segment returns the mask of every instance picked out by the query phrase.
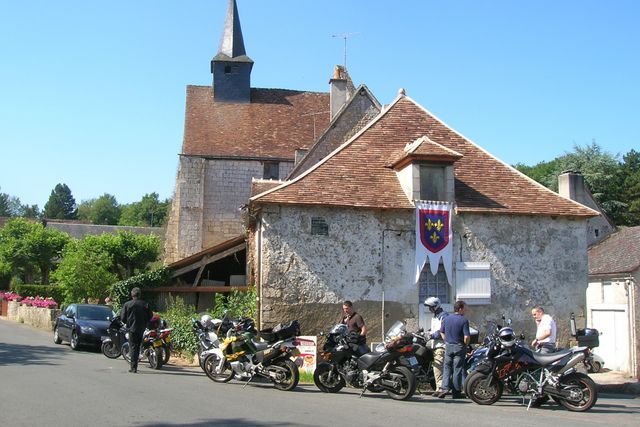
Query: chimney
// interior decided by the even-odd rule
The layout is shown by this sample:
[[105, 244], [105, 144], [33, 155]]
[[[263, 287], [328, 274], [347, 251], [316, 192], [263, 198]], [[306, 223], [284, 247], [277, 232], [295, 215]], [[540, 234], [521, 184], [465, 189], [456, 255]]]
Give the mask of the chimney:
[[348, 81], [344, 67], [340, 65], [336, 65], [333, 75], [329, 82], [330, 84], [330, 118], [333, 119], [337, 113], [347, 101], [348, 95]]
[[579, 172], [569, 171], [563, 171], [558, 178], [558, 193], [562, 196], [569, 199], [582, 203], [584, 202], [584, 196], [586, 192], [583, 177]]

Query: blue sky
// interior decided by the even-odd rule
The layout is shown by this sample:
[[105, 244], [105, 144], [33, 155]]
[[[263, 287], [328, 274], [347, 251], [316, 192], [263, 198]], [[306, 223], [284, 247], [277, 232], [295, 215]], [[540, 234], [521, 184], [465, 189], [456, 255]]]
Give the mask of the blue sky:
[[[640, 95], [640, 1], [553, 1], [301, 0], [237, 0], [247, 53], [255, 61], [251, 86], [326, 91], [334, 65], [343, 63], [343, 39], [331, 36], [355, 32], [347, 41], [347, 66], [355, 84], [365, 83], [384, 104], [394, 99], [399, 88], [452, 127], [505, 162], [531, 164], [552, 159], [593, 140], [613, 155], [639, 149]], [[78, 202], [110, 192], [123, 204], [140, 200], [145, 193], [157, 192], [162, 199], [172, 195], [184, 124], [185, 86], [211, 84], [209, 61], [217, 52], [228, 0], [192, 1], [20, 1], [0, 1], [0, 191], [42, 208], [56, 183], [67, 183]]]

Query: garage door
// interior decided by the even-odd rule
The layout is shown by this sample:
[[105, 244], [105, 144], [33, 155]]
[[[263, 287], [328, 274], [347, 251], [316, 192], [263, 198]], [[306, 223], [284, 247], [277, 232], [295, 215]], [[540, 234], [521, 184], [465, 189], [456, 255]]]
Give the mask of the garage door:
[[602, 309], [591, 308], [591, 325], [600, 331], [599, 347], [595, 348], [594, 352], [602, 357], [605, 363], [605, 368], [618, 371], [629, 372], [629, 339], [628, 318], [626, 310]]

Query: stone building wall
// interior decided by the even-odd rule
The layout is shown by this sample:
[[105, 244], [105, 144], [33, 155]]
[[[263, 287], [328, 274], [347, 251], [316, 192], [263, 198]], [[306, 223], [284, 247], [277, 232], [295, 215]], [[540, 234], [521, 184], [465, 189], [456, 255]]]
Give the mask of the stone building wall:
[[[248, 203], [252, 178], [263, 178], [264, 162], [257, 160], [226, 160], [181, 156], [174, 195], [167, 225], [165, 244], [165, 263], [171, 263], [189, 256], [243, 233], [240, 208]], [[293, 162], [279, 162], [279, 178], [284, 179], [293, 166]]]
[[[261, 269], [259, 273], [261, 285], [261, 320], [263, 327], [294, 318], [300, 318], [304, 333], [314, 334], [326, 329], [340, 318], [342, 300], [353, 299], [357, 311], [366, 318], [372, 337], [381, 337], [383, 319], [386, 328], [399, 318], [408, 321], [410, 327], [416, 327], [421, 304], [418, 287], [413, 280], [415, 241], [415, 213], [411, 211], [377, 211], [371, 210], [264, 206], [263, 214], [261, 244]], [[548, 311], [563, 320], [558, 322], [561, 338], [567, 339], [569, 312], [584, 313], [587, 271], [585, 221], [521, 216], [463, 214], [454, 218], [453, 261], [479, 261], [491, 263], [491, 305], [473, 305], [469, 311], [470, 321], [482, 330], [487, 320], [497, 320], [503, 314], [514, 319], [514, 328], [530, 336], [535, 330], [530, 314], [531, 305], [544, 304]], [[311, 224], [314, 218], [322, 218], [328, 226], [328, 235], [311, 235]], [[382, 293], [386, 302], [382, 311]]]

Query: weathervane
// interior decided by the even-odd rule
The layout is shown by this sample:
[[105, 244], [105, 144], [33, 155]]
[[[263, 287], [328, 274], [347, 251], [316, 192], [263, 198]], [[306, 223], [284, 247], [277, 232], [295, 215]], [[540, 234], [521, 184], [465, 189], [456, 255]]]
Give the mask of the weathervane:
[[333, 34], [332, 37], [335, 38], [342, 38], [344, 41], [344, 63], [343, 65], [346, 70], [347, 66], [347, 39], [356, 35], [361, 34], [357, 32], [350, 32], [352, 33]]

